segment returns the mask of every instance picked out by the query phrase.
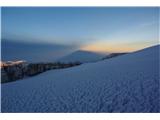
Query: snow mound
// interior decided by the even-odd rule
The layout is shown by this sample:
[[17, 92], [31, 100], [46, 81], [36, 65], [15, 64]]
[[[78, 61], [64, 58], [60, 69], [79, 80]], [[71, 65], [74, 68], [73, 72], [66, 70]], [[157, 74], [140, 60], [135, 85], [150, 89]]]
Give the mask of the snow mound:
[[109, 59], [93, 63], [84, 64], [76, 67], [64, 69], [56, 70], [52, 70], [34, 77], [10, 83], [2, 84], [2, 112], [159, 112], [159, 84], [160, 80], [159, 75], [159, 45], [158, 45], [140, 51]]
[[83, 63], [88, 62], [92, 62], [100, 60], [104, 57], [104, 55], [88, 51], [85, 51], [79, 50], [77, 51], [72, 53], [66, 56], [61, 58], [62, 59], [57, 60], [60, 62], [66, 63], [73, 62], [79, 62]]

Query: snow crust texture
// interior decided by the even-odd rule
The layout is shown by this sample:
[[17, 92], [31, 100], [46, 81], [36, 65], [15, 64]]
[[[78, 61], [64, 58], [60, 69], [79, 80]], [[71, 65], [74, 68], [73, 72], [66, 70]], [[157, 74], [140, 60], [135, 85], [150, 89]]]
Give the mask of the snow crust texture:
[[25, 79], [10, 83], [2, 84], [2, 102], [1, 100], [2, 108], [1, 107], [2, 112], [128, 112], [160, 112], [160, 105], [159, 107], [160, 100], [160, 93], [159, 84], [160, 80], [159, 73], [159, 45], [157, 45], [137, 52], [128, 54], [110, 59], [97, 62], [93, 63], [86, 63], [79, 66], [65, 69], [53, 70], [43, 73], [34, 77]]

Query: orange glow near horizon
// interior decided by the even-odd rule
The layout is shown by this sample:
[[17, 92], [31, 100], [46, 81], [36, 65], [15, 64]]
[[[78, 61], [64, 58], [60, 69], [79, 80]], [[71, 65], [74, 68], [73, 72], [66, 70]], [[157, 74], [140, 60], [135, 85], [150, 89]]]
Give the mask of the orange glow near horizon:
[[120, 43], [116, 42], [117, 43], [113, 42], [115, 43], [111, 42], [106, 43], [104, 42], [97, 42], [95, 43], [81, 47], [82, 50], [97, 52], [104, 53], [109, 52], [107, 53], [120, 52], [131, 52], [142, 49], [151, 45], [148, 44], [146, 42], [145, 44], [143, 43], [139, 44], [141, 43], [137, 44], [123, 43], [118, 42]]
[[132, 49], [128, 47], [124, 46], [126, 47], [122, 46], [124, 47], [120, 46], [117, 45], [117, 46], [106, 45], [90, 45], [83, 47], [80, 49], [84, 50], [98, 52], [104, 53], [107, 52], [130, 52], [136, 50], [132, 48]]

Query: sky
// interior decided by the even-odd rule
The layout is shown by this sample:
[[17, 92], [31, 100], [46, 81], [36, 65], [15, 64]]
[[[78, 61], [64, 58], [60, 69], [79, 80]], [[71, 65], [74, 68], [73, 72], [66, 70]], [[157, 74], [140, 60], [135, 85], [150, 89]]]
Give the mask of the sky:
[[42, 44], [42, 43], [53, 44], [65, 45], [74, 47], [77, 49], [106, 53], [104, 52], [129, 52], [137, 50], [157, 44], [158, 44], [158, 40], [159, 14], [159, 8], [153, 7], [140, 7], [142, 8], [134, 7], [100, 7], [102, 8], [94, 7], [39, 7], [3, 7], [1, 11], [2, 16], [2, 39], [5, 39], [14, 41]]

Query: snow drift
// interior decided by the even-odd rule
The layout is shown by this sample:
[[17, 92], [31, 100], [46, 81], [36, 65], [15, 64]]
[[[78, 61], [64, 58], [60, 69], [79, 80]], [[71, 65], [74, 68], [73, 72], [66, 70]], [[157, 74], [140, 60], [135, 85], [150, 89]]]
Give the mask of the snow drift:
[[159, 112], [159, 84], [160, 80], [159, 75], [159, 45], [158, 45], [140, 51], [109, 59], [94, 63], [89, 63], [85, 64], [75, 67], [64, 69], [56, 70], [52, 70], [34, 77], [10, 83], [2, 84], [2, 112]]

